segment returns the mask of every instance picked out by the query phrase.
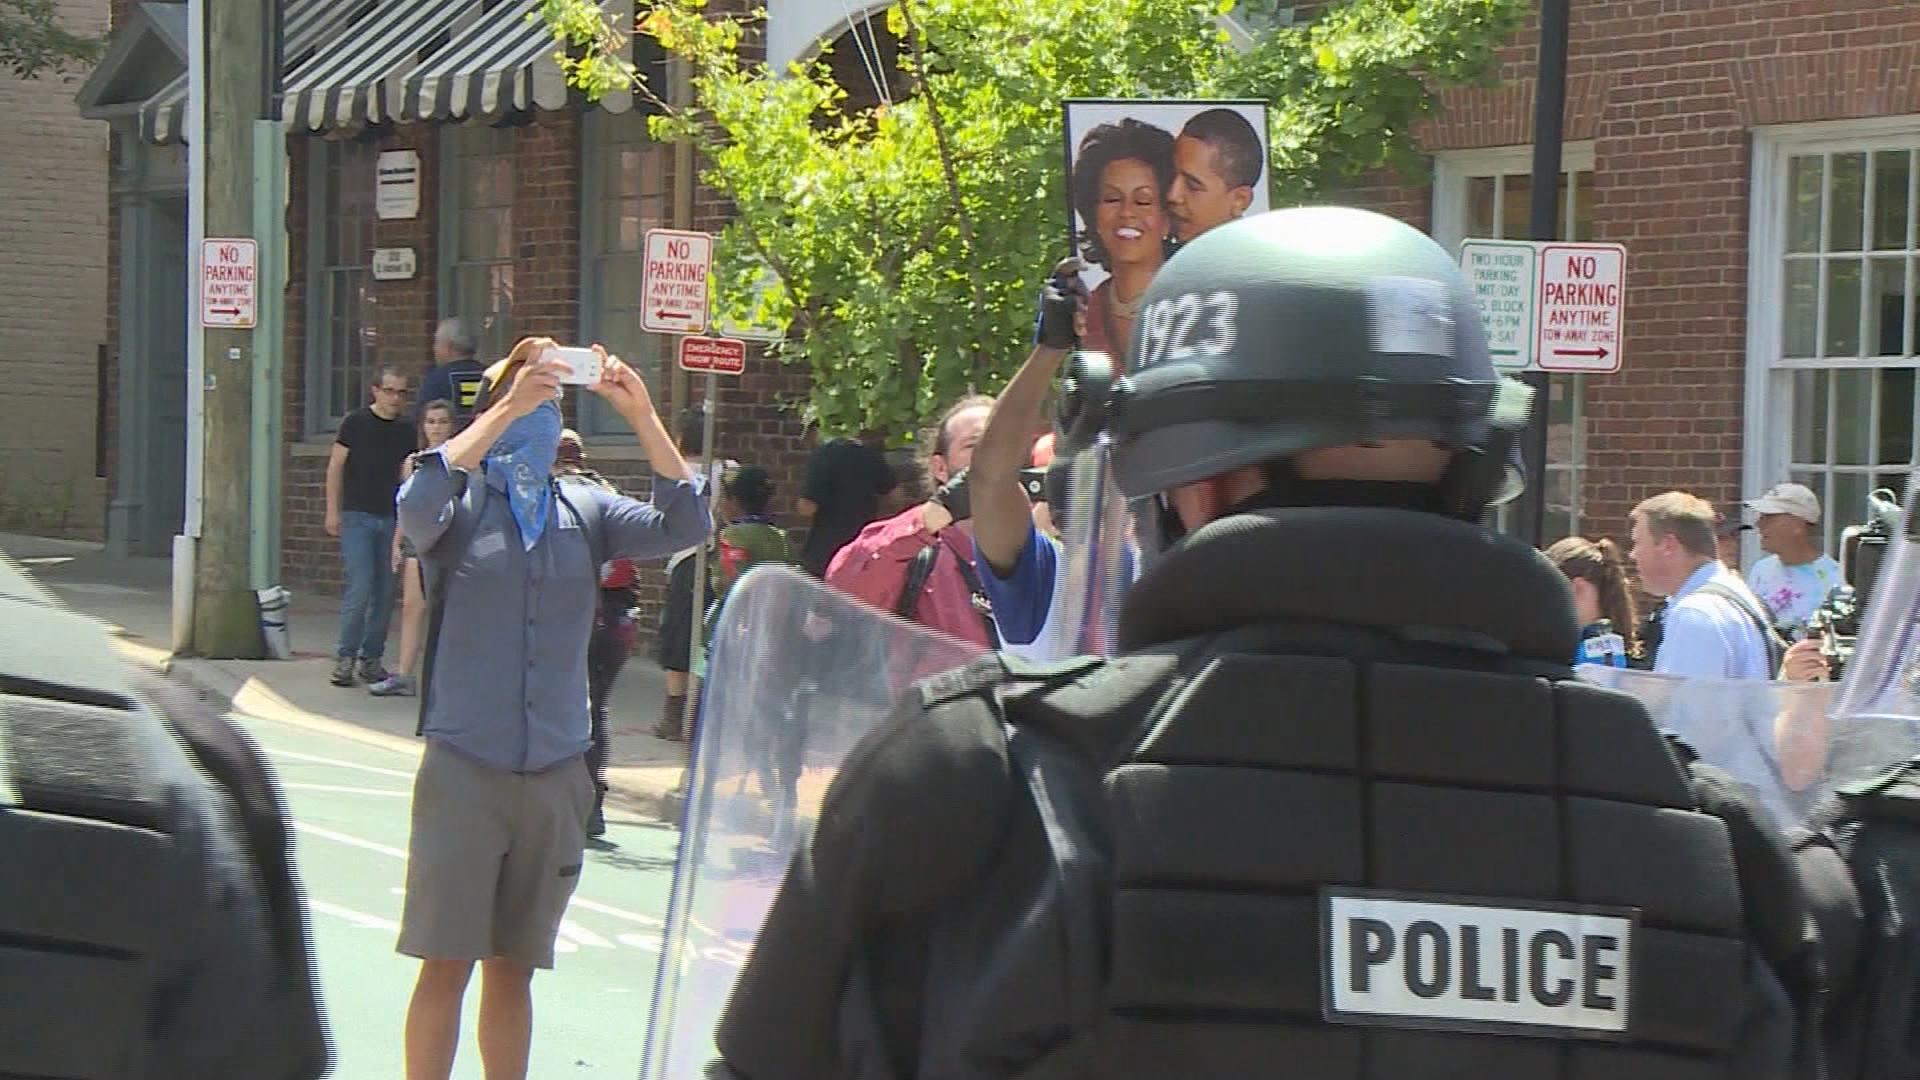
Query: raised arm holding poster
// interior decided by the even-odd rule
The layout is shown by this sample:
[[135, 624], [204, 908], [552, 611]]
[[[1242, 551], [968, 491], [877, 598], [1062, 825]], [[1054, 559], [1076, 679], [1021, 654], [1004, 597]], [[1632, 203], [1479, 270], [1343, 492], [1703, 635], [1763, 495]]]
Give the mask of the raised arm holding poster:
[[1064, 102], [1071, 250], [1087, 264], [1082, 276], [1090, 292], [1081, 345], [1086, 349], [1126, 358], [1139, 302], [1154, 274], [1178, 246], [1219, 225], [1248, 213], [1268, 210], [1266, 104], [1256, 101], [1071, 100]]

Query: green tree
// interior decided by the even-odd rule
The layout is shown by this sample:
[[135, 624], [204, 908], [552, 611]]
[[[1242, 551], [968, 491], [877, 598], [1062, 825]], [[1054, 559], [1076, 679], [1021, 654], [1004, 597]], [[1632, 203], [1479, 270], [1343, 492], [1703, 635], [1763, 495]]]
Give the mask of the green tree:
[[[1347, 0], [1305, 25], [1266, 30], [1250, 50], [1235, 50], [1217, 20], [1227, 10], [1214, 0], [903, 0], [887, 14], [912, 94], [873, 109], [855, 110], [817, 61], [778, 74], [741, 56], [741, 44], [760, 31], [764, 14], [719, 17], [703, 10], [705, 0], [657, 0], [637, 28], [692, 64], [694, 102], [651, 121], [656, 138], [694, 140], [705, 162], [703, 179], [738, 210], [717, 244], [715, 309], [730, 319], [791, 327], [777, 355], [812, 371], [811, 413], [829, 430], [911, 430], [968, 388], [995, 388], [1024, 359], [1039, 280], [1067, 251], [1061, 100], [1070, 97], [1250, 98], [1269, 101], [1273, 204], [1298, 203], [1388, 165], [1406, 171], [1420, 164], [1409, 129], [1434, 107], [1437, 86], [1481, 77], [1527, 6], [1523, 0]], [[619, 57], [627, 37], [591, 0], [543, 0], [544, 16], [564, 46], [569, 78], [591, 96], [640, 83], [632, 65]]]
[[10, 69], [19, 77], [25, 79], [93, 63], [98, 57], [102, 47], [101, 39], [73, 34], [59, 25], [55, 0], [0, 0], [0, 65]]

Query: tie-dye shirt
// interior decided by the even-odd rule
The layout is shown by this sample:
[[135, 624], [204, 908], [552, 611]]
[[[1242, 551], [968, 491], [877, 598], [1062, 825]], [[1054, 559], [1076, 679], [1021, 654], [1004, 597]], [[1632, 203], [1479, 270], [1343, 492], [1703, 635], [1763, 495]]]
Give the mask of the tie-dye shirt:
[[1769, 555], [1756, 562], [1747, 576], [1749, 587], [1767, 608], [1775, 624], [1800, 631], [1833, 589], [1844, 583], [1841, 567], [1833, 558], [1823, 555], [1809, 562], [1790, 566], [1783, 564], [1777, 555]]

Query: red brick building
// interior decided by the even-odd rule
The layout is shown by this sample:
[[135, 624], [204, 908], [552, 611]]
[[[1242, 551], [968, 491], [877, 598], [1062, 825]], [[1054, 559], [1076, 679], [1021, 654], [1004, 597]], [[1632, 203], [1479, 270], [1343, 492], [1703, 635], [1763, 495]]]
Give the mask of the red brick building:
[[[1623, 243], [1628, 248], [1624, 367], [1620, 374], [1553, 376], [1548, 537], [1574, 532], [1625, 536], [1627, 512], [1640, 498], [1672, 487], [1688, 488], [1725, 505], [1787, 478], [1813, 486], [1827, 504], [1829, 537], [1864, 513], [1866, 492], [1879, 485], [1901, 489], [1916, 454], [1916, 349], [1920, 347], [1920, 198], [1920, 5], [1870, 0], [1588, 0], [1572, 4], [1561, 221], [1563, 237]], [[1449, 90], [1444, 112], [1418, 133], [1434, 165], [1430, 184], [1376, 187], [1363, 198], [1455, 245], [1462, 238], [1524, 235], [1528, 219], [1537, 29], [1529, 25], [1503, 53], [1498, 87]]]
[[[1901, 482], [1916, 454], [1916, 316], [1920, 314], [1920, 5], [1871, 0], [1584, 0], [1573, 9], [1562, 216], [1566, 235], [1628, 247], [1625, 370], [1554, 379], [1549, 532], [1621, 533], [1632, 503], [1666, 487], [1689, 487], [1723, 503], [1787, 477], [1812, 484], [1829, 503], [1832, 530], [1857, 516], [1870, 487]], [[324, 459], [338, 418], [360, 403], [377, 364], [425, 368], [435, 321], [456, 314], [479, 324], [486, 356], [524, 333], [605, 342], [643, 367], [665, 409], [688, 400], [659, 339], [638, 332], [639, 247], [646, 228], [673, 223], [674, 152], [648, 141], [642, 112], [630, 99], [589, 107], [560, 86], [542, 38], [521, 19], [532, 0], [368, 0], [352, 6], [288, 0], [289, 268], [284, 355], [284, 576], [298, 587], [329, 587], [339, 575], [334, 543], [322, 533]], [[180, 518], [160, 495], [178, 486], [177, 421], [185, 391], [177, 313], [184, 308], [184, 158], [179, 147], [185, 68], [180, 4], [114, 1], [117, 51], [95, 76], [82, 104], [113, 127], [109, 348], [112, 484], [108, 537], [124, 549], [162, 553]], [[1443, 242], [1515, 234], [1526, 219], [1536, 33], [1528, 27], [1503, 54], [1499, 86], [1448, 92], [1445, 112], [1419, 133], [1435, 164], [1430, 184], [1378, 184], [1358, 196], [1434, 232]], [[726, 388], [718, 450], [772, 466], [788, 506], [806, 444], [793, 401], [805, 392], [804, 375], [759, 364]], [[402, 149], [419, 156], [419, 207], [407, 217], [376, 212], [377, 155]], [[577, 417], [598, 465], [622, 480], [643, 479], [636, 446], [590, 404]], [[820, 31], [779, 26], [819, 0], [775, 4], [770, 35], [796, 50]], [[411, 277], [375, 276], [374, 250], [411, 249]], [[723, 208], [701, 193], [691, 210], [694, 227], [717, 229]]]

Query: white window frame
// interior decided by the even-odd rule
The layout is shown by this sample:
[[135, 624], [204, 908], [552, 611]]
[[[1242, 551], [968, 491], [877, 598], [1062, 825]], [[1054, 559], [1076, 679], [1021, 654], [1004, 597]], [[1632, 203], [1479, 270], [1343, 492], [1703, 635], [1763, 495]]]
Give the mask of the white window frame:
[[[1531, 145], [1443, 151], [1435, 153], [1431, 235], [1451, 252], [1457, 252], [1465, 236], [1468, 185], [1472, 179], [1520, 174], [1531, 175], [1533, 149]], [[1562, 151], [1561, 171], [1565, 173], [1592, 172], [1595, 168], [1595, 144], [1591, 141], [1566, 143]], [[1572, 208], [1571, 204], [1562, 211], [1572, 221]], [[1501, 199], [1495, 198], [1496, 214], [1501, 211]]]
[[[1528, 222], [1509, 224], [1499, 219], [1504, 209], [1504, 177], [1532, 174], [1533, 145], [1523, 145], [1435, 152], [1432, 192], [1432, 236], [1447, 250], [1456, 254], [1467, 235], [1469, 185], [1473, 179], [1491, 178], [1495, 180], [1494, 212], [1496, 232], [1526, 234]], [[1573, 504], [1569, 509], [1570, 529], [1577, 534], [1584, 526], [1580, 488], [1585, 476], [1585, 394], [1578, 375], [1566, 376], [1579, 391], [1573, 399], [1574, 444], [1570, 449], [1571, 467], [1576, 479], [1570, 494]], [[1583, 172], [1592, 175], [1595, 169], [1595, 144], [1591, 141], [1578, 141], [1562, 145], [1561, 173], [1569, 176]], [[1572, 227], [1578, 188], [1570, 182], [1561, 215]], [[1547, 477], [1529, 478], [1529, 483], [1547, 484]], [[1550, 400], [1537, 403], [1539, 409], [1552, 409]], [[1503, 507], [1500, 517], [1503, 529], [1507, 511]]]
[[[1742, 463], [1743, 495], [1750, 495], [1788, 478], [1793, 456], [1793, 375], [1800, 370], [1849, 370], [1920, 367], [1915, 356], [1784, 359], [1782, 312], [1784, 308], [1787, 207], [1791, 157], [1895, 149], [1920, 150], [1920, 116], [1900, 116], [1774, 126], [1754, 129], [1751, 163], [1748, 246], [1749, 251]], [[1860, 517], [1865, 507], [1827, 507], [1834, 471], [1885, 471], [1886, 465], [1837, 466], [1829, 460], [1823, 468], [1827, 483], [1821, 492], [1830, 554], [1840, 530]], [[1920, 213], [1909, 214], [1908, 251], [1919, 245]], [[1743, 560], [1758, 557], [1757, 539], [1749, 533], [1743, 537]], [[1871, 221], [1873, 188], [1869, 174], [1862, 212]], [[1913, 206], [1920, 167], [1909, 171], [1909, 206]], [[1910, 298], [1915, 292], [1913, 260], [1909, 260], [1905, 287]], [[1869, 434], [1869, 455], [1877, 458], [1878, 438]], [[1907, 312], [1904, 334], [1912, 335], [1913, 312]], [[1824, 329], [1817, 331], [1817, 352], [1824, 348]], [[1826, 232], [1828, 214], [1823, 195], [1822, 230]], [[1870, 418], [1877, 434], [1878, 409]], [[1837, 436], [1829, 424], [1829, 446]], [[1863, 305], [1869, 289], [1863, 281]]]

